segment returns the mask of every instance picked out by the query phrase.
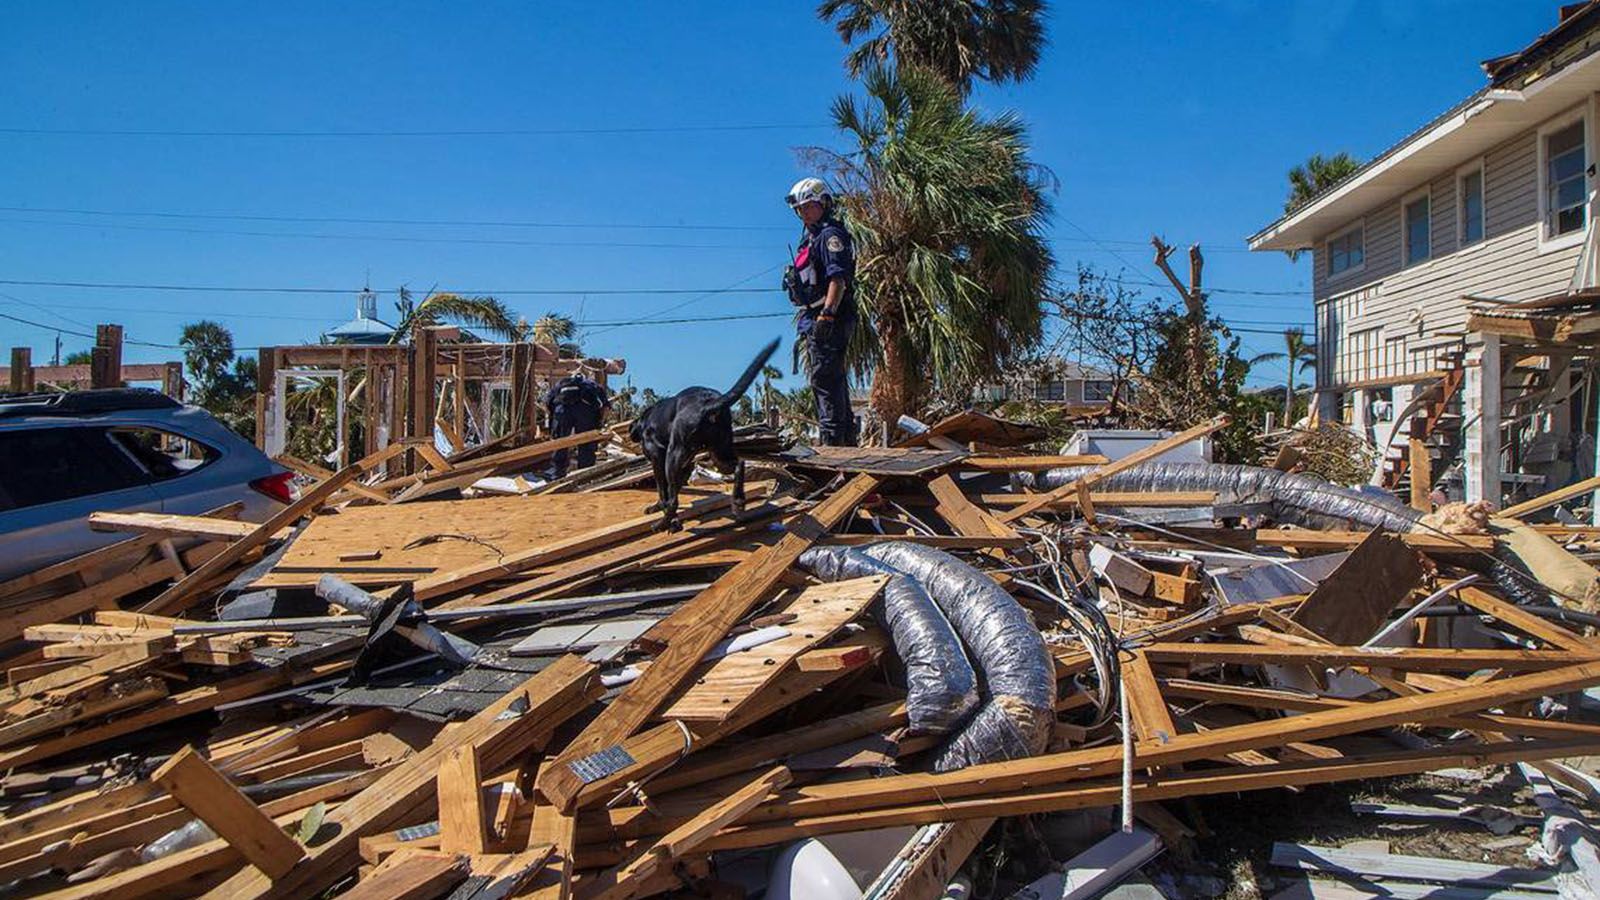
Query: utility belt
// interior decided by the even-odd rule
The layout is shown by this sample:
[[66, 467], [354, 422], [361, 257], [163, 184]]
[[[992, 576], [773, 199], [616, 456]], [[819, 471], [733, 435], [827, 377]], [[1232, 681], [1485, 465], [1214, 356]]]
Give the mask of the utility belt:
[[811, 299], [812, 291], [802, 281], [799, 273], [794, 265], [786, 266], [782, 284], [790, 304], [801, 309], [818, 309], [825, 303], [826, 294]]

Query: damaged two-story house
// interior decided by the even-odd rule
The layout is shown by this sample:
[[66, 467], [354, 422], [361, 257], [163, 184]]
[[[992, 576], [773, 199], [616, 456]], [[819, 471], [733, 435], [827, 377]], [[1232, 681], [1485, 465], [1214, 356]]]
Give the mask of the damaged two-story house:
[[1560, 487], [1596, 473], [1597, 366], [1600, 362], [1600, 291], [1597, 287], [1595, 157], [1600, 125], [1600, 0], [1563, 7], [1558, 26], [1518, 52], [1483, 63], [1487, 85], [1365, 164], [1355, 173], [1249, 238], [1253, 251], [1310, 251], [1317, 346], [1316, 405], [1323, 421], [1343, 421], [1383, 449], [1387, 457], [1373, 481], [1398, 490], [1409, 484], [1418, 503], [1435, 486], [1454, 496], [1505, 503]]

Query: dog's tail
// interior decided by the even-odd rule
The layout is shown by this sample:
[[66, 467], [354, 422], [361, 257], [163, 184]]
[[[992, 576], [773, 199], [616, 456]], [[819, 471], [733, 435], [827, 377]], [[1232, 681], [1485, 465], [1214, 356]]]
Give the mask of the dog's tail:
[[759, 375], [761, 370], [779, 346], [780, 340], [775, 338], [762, 350], [750, 364], [733, 387], [722, 395], [721, 405], [725, 407], [731, 407], [748, 389]]

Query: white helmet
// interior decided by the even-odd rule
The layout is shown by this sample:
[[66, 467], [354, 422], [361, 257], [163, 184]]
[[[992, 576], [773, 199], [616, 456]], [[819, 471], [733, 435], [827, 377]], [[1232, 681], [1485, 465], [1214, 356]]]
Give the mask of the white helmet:
[[808, 202], [819, 202], [827, 206], [832, 202], [832, 194], [826, 183], [818, 177], [808, 177], [802, 179], [794, 184], [785, 198], [790, 207], [797, 210], [802, 205]]

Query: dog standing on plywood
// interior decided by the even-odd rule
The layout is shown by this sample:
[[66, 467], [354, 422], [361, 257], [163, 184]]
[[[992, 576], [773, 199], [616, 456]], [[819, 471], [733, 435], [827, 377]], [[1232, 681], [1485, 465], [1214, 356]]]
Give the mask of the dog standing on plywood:
[[735, 452], [733, 434], [733, 406], [752, 384], [780, 343], [775, 338], [753, 360], [731, 389], [725, 392], [703, 387], [690, 387], [645, 409], [630, 427], [630, 438], [641, 446], [652, 465], [663, 519], [659, 529], [677, 531], [682, 527], [677, 518], [679, 492], [689, 479], [697, 454], [708, 451], [719, 472], [735, 477], [733, 503], [736, 513], [742, 511], [744, 499], [744, 465]]

